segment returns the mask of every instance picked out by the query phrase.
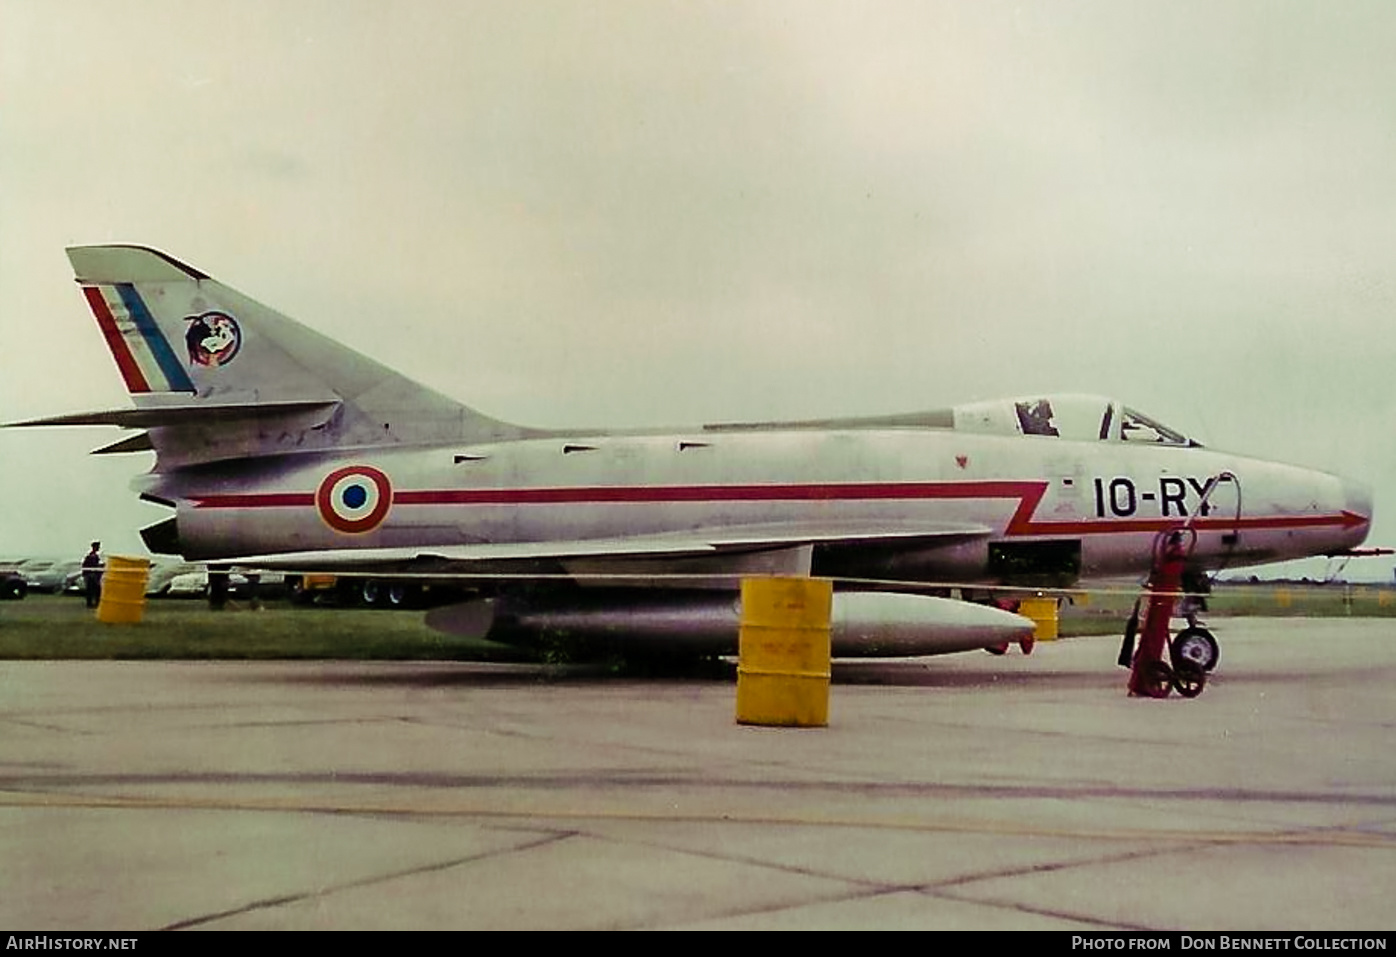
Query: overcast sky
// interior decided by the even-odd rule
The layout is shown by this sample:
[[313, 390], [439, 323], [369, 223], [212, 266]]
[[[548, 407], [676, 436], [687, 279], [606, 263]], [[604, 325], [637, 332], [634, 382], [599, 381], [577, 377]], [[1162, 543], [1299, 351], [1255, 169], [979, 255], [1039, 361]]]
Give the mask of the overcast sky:
[[[0, 0], [0, 421], [129, 404], [62, 251], [67, 244], [121, 241], [152, 245], [484, 412], [523, 424], [636, 426], [907, 411], [1039, 390], [1109, 393], [1217, 447], [1329, 469], [1373, 483], [1379, 507], [1371, 543], [1396, 544], [1396, 333], [1396, 5], [1388, 2], [1119, 2], [818, 2], [518, 2], [293, 0]], [[168, 515], [127, 490], [150, 456], [86, 456], [121, 434], [113, 429], [0, 431], [0, 557], [80, 553], [94, 536], [112, 552], [141, 553], [137, 530]], [[1362, 575], [1391, 578], [1390, 560]]]

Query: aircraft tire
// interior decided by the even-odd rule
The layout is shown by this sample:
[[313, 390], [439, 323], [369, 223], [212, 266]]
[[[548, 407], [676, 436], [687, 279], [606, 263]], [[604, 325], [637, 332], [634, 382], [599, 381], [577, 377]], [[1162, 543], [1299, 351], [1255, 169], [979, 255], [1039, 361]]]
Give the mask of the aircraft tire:
[[1178, 633], [1174, 638], [1170, 649], [1172, 659], [1175, 665], [1185, 662], [1190, 662], [1205, 672], [1213, 671], [1219, 660], [1219, 646], [1214, 636], [1207, 629], [1189, 627]]
[[374, 579], [364, 579], [361, 583], [359, 589], [359, 597], [362, 604], [368, 607], [376, 607], [383, 603], [384, 597], [384, 589], [381, 583]]
[[1173, 686], [1182, 697], [1191, 699], [1201, 694], [1205, 686], [1206, 680], [1206, 671], [1194, 662], [1185, 659], [1179, 661], [1173, 673]]
[[387, 585], [385, 597], [388, 607], [400, 609], [413, 607], [416, 603], [417, 589], [415, 585], [401, 582], [394, 582]]

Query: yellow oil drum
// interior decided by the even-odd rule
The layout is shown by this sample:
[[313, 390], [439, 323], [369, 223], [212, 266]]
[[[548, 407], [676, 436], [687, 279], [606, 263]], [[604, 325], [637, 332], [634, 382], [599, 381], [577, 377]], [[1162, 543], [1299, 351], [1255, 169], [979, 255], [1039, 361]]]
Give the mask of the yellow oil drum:
[[142, 619], [145, 602], [145, 592], [150, 564], [148, 559], [117, 556], [109, 556], [101, 582], [101, 595], [96, 614], [97, 620], [107, 623], [136, 623]]
[[795, 727], [827, 727], [831, 662], [830, 617], [832, 606], [832, 581], [806, 578], [755, 578], [742, 581], [736, 719], [741, 724]]
[[1032, 620], [1037, 624], [1034, 633], [1035, 640], [1054, 640], [1059, 637], [1058, 624], [1058, 600], [1054, 597], [1036, 597], [1023, 599], [1020, 603], [1019, 614]]

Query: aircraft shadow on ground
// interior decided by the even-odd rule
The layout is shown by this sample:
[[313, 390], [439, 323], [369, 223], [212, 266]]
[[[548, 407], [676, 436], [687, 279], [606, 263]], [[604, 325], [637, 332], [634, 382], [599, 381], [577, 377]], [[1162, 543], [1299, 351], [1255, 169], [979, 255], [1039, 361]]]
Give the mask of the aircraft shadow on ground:
[[[614, 664], [512, 664], [508, 665], [385, 663], [366, 664], [352, 669], [305, 666], [270, 675], [263, 670], [228, 674], [227, 681], [327, 686], [480, 687], [528, 687], [542, 685], [601, 686], [612, 683], [643, 681], [735, 685], [739, 671], [733, 659], [689, 663], [643, 664], [618, 666]], [[992, 661], [973, 669], [941, 661], [840, 660], [832, 665], [831, 685], [973, 689], [1093, 687], [1116, 680], [1123, 686], [1124, 672], [1103, 661], [1097, 671], [1067, 671], [1038, 668], [1034, 670], [996, 670]]]

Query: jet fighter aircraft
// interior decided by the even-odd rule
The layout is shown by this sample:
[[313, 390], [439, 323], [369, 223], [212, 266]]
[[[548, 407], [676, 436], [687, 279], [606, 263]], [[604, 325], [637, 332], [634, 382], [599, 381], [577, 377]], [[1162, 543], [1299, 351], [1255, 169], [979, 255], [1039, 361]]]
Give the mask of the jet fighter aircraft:
[[584, 641], [722, 654], [736, 651], [738, 580], [760, 573], [834, 578], [833, 652], [836, 656], [929, 654], [994, 646], [1026, 634], [1033, 624], [1007, 611], [933, 594], [953, 587], [1069, 585], [1087, 577], [1142, 576], [1163, 533], [1188, 528], [1194, 569], [1256, 564], [1347, 551], [1366, 539], [1373, 510], [1368, 488], [1335, 475], [1214, 451], [1116, 400], [1082, 395], [1031, 396], [886, 417], [715, 424], [679, 429], [623, 431], [537, 429], [500, 421], [423, 387], [156, 250], [127, 244], [69, 248], [77, 281], [133, 400], [134, 408], [58, 416], [22, 425], [107, 424], [143, 431], [96, 452], [156, 451], [155, 467], [133, 484], [143, 499], [173, 508], [174, 516], [142, 531], [151, 551], [235, 566], [359, 574], [401, 596], [404, 583], [449, 579], [470, 585], [470, 600], [430, 615], [435, 627], [527, 644], [556, 633]]

